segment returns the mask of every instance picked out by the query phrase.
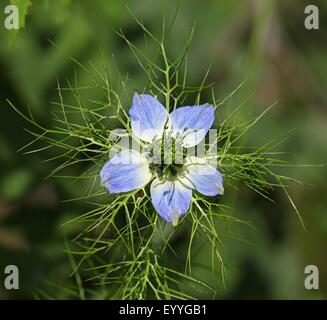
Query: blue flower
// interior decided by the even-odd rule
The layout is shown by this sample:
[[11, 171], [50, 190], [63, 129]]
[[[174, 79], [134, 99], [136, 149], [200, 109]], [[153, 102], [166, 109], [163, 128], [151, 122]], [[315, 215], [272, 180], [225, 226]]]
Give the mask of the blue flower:
[[[214, 107], [210, 105], [185, 106], [176, 109], [169, 114], [161, 103], [153, 96], [146, 94], [134, 94], [132, 105], [129, 112], [133, 134], [144, 143], [141, 151], [129, 149], [125, 150], [115, 155], [110, 161], [105, 164], [100, 173], [100, 178], [102, 183], [110, 193], [128, 192], [137, 189], [142, 188], [152, 181], [150, 188], [151, 197], [153, 205], [160, 216], [173, 225], [177, 225], [179, 218], [189, 210], [192, 198], [192, 189], [208, 196], [214, 196], [223, 194], [223, 180], [219, 171], [207, 162], [206, 158], [186, 155], [188, 148], [194, 147], [203, 140], [213, 123], [215, 114]], [[166, 153], [163, 149], [167, 146], [169, 150], [170, 160], [166, 158]], [[164, 157], [164, 163], [155, 157], [155, 154]], [[164, 142], [170, 139], [172, 143], [168, 145]], [[178, 154], [182, 161], [178, 162]]]

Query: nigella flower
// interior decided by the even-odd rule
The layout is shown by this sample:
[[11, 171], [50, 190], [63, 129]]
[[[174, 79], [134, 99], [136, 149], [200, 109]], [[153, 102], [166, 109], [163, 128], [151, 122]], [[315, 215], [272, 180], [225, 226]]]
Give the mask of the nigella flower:
[[[110, 161], [105, 164], [100, 173], [101, 182], [111, 194], [131, 191], [143, 187], [152, 181], [150, 188], [151, 197], [153, 205], [160, 216], [175, 226], [180, 218], [189, 210], [192, 199], [192, 189], [208, 196], [215, 196], [223, 193], [223, 183], [221, 174], [215, 167], [209, 164], [205, 157], [187, 156], [188, 149], [195, 146], [204, 139], [214, 121], [215, 112], [212, 105], [185, 106], [177, 108], [169, 114], [161, 103], [151, 95], [145, 94], [140, 95], [134, 94], [132, 105], [129, 112], [133, 134], [144, 143], [141, 151], [131, 150], [124, 150], [113, 157]], [[169, 138], [172, 143], [165, 143]], [[162, 154], [164, 159], [162, 164]]]

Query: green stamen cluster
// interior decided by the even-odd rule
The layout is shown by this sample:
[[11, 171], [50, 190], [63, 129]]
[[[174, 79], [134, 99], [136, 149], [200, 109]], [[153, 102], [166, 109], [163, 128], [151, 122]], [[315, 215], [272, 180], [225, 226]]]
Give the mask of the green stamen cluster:
[[184, 160], [186, 156], [186, 151], [182, 144], [182, 140], [178, 135], [176, 138], [172, 137], [172, 132], [167, 130], [163, 134], [159, 139], [155, 139], [152, 144], [149, 153], [149, 157], [151, 162], [150, 167], [151, 171], [159, 177], [163, 177], [167, 179], [174, 179], [177, 175], [182, 173]]

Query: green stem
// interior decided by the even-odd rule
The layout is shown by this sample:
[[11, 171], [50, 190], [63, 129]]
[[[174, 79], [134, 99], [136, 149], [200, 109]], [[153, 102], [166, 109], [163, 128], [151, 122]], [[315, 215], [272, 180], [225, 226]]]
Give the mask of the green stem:
[[169, 73], [170, 71], [170, 67], [168, 61], [168, 60], [165, 49], [163, 44], [162, 42], [161, 46], [163, 57], [165, 65], [165, 70], [166, 88], [166, 109], [168, 113], [170, 109], [170, 96], [171, 92], [170, 83], [170, 77]]

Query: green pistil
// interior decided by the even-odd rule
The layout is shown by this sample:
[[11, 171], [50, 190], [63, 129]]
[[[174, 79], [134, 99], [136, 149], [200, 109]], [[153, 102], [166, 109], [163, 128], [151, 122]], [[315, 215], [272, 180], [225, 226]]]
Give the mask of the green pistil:
[[150, 169], [153, 174], [156, 174], [157, 177], [161, 178], [163, 177], [168, 180], [174, 179], [178, 176], [183, 172], [183, 165], [179, 164], [171, 164], [167, 165], [161, 164], [157, 164], [151, 163], [149, 166]]

